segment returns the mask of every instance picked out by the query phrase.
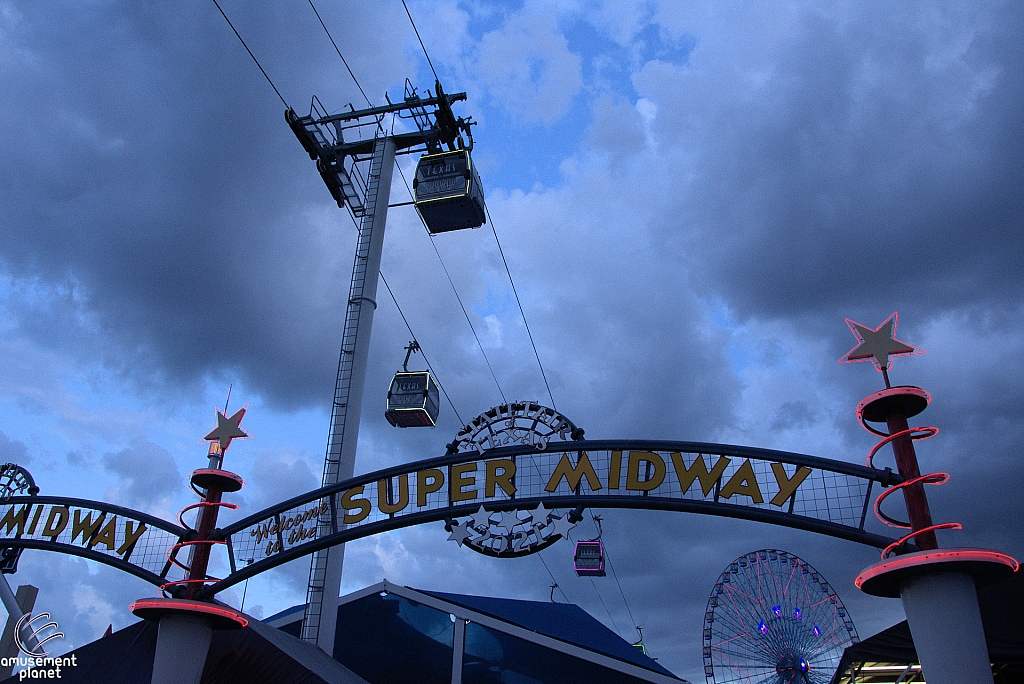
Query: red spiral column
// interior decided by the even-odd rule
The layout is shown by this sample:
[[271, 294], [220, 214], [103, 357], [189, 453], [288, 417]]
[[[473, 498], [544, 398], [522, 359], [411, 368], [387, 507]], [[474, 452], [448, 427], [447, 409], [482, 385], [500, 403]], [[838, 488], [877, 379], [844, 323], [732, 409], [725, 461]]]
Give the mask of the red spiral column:
[[[192, 471], [189, 484], [201, 500], [184, 508], [179, 514], [179, 522], [191, 531], [189, 537], [173, 545], [168, 551], [168, 560], [186, 572], [184, 579], [166, 583], [159, 588], [166, 596], [140, 599], [131, 604], [130, 610], [139, 617], [157, 622], [159, 627], [151, 684], [198, 684], [201, 678], [213, 630], [238, 629], [248, 626], [248, 620], [242, 613], [222, 604], [216, 603], [203, 590], [207, 583], [217, 580], [207, 575], [212, 546], [225, 543], [214, 535], [220, 508], [237, 509], [237, 505], [221, 501], [223, 494], [238, 491], [245, 485], [240, 476], [222, 469], [224, 455], [232, 440], [249, 436], [239, 426], [246, 409], [242, 408], [230, 417], [218, 410], [217, 414], [218, 426], [204, 438], [211, 441], [208, 453], [209, 467]], [[197, 511], [195, 528], [190, 528], [183, 516], [191, 510]], [[176, 556], [187, 548], [191, 557], [188, 562], [181, 562]]]
[[[857, 416], [864, 428], [882, 438], [868, 453], [867, 462], [870, 467], [881, 448], [889, 443], [902, 481], [876, 498], [875, 513], [884, 524], [910, 531], [882, 551], [882, 560], [866, 568], [855, 580], [855, 586], [874, 596], [901, 598], [922, 669], [929, 684], [992, 684], [993, 680], [987, 645], [978, 606], [976, 587], [997, 583], [1018, 570], [1018, 562], [1006, 554], [984, 549], [965, 548], [939, 549], [937, 530], [959, 530], [963, 527], [954, 521], [934, 524], [924, 485], [944, 485], [951, 477], [945, 473], [921, 474], [913, 441], [937, 435], [937, 427], [910, 427], [909, 419], [925, 411], [932, 398], [919, 387], [889, 385], [890, 356], [924, 352], [895, 338], [897, 314], [893, 314], [875, 330], [846, 319], [859, 344], [839, 362], [871, 361], [883, 375], [887, 389], [869, 395], [857, 406]], [[903, 493], [909, 521], [900, 521], [882, 511], [882, 502], [899, 490]], [[871, 423], [885, 424], [887, 432], [876, 428]]]

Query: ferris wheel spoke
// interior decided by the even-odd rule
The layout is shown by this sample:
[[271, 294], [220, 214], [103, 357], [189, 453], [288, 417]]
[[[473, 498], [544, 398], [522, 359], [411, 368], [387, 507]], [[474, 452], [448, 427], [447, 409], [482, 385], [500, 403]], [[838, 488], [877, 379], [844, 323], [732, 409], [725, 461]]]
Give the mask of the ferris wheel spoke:
[[[770, 668], [774, 670], [775, 664], [768, 659], [765, 659], [760, 661], [751, 659], [752, 654], [749, 650], [743, 649], [722, 649], [717, 651], [717, 654], [730, 663], [734, 663], [742, 662], [734, 659], [742, 658], [746, 669], [755, 669], [759, 666], [766, 668]], [[739, 665], [734, 666], [739, 667]]]
[[735, 619], [734, 625], [737, 633], [747, 633], [756, 627], [757, 623], [752, 619], [755, 615], [748, 604], [738, 603], [732, 592], [729, 592], [728, 596], [729, 602], [732, 612], [727, 614], [730, 619]]
[[843, 643], [835, 640], [828, 640], [827, 642], [823, 642], [821, 646], [811, 653], [807, 659], [809, 662], [813, 659], [817, 659], [821, 657], [838, 660], [841, 655], [837, 655], [834, 657], [830, 654], [835, 652], [837, 648], [840, 649], [840, 654], [846, 647]]
[[754, 677], [765, 677], [775, 673], [775, 666], [764, 666], [760, 667], [755, 664], [751, 664], [743, 660], [747, 654], [740, 653], [735, 654], [739, 660], [738, 662], [728, 658], [723, 665], [734, 672], [738, 676], [735, 678], [716, 679], [716, 684], [725, 684], [725, 682], [738, 681], [766, 681], [763, 679], [753, 680]]

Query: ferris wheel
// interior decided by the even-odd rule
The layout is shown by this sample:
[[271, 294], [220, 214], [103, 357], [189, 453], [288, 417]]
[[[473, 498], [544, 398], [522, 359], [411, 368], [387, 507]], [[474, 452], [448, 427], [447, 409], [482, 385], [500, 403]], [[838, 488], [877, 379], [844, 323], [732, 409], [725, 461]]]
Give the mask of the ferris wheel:
[[703, 629], [703, 657], [708, 684], [743, 682], [771, 684], [829, 684], [845, 648], [859, 640], [853, 623], [837, 594], [822, 576], [803, 560], [785, 551], [766, 549], [743, 554], [727, 567], [716, 583], [708, 601]]

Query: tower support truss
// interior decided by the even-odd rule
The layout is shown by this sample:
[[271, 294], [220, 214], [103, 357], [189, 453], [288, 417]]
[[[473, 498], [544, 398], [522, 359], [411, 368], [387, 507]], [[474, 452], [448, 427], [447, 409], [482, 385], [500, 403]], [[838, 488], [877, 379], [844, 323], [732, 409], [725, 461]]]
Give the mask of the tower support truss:
[[[361, 220], [348, 297], [336, 386], [332, 409], [331, 428], [323, 475], [323, 487], [353, 477], [360, 417], [384, 236], [396, 148], [394, 140], [389, 137], [380, 137], [375, 140], [367, 185], [365, 212]], [[307, 604], [301, 635], [304, 640], [315, 643], [328, 654], [333, 653], [337, 614], [336, 607], [340, 589], [344, 552], [344, 544], [319, 550], [312, 559], [307, 594]], [[318, 537], [333, 534], [331, 515], [322, 515], [318, 523]]]

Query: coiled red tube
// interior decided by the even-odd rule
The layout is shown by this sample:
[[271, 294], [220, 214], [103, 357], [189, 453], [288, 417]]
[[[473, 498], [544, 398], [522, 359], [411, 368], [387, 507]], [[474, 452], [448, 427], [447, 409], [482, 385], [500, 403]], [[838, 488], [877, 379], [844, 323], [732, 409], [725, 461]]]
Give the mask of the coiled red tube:
[[[203, 545], [225, 544], [224, 540], [200, 539], [186, 541], [181, 541], [171, 546], [167, 551], [165, 555], [169, 563], [181, 569], [187, 574], [191, 572], [191, 567], [177, 560], [177, 553], [180, 549], [188, 546]], [[181, 509], [178, 514], [178, 522], [187, 529], [194, 529], [183, 520], [183, 516], [190, 510], [197, 510], [197, 525], [201, 510], [205, 507], [223, 507], [233, 511], [238, 508], [238, 504], [218, 501], [208, 501], [204, 500], [193, 503]], [[184, 579], [165, 583], [158, 588], [166, 593], [168, 588], [178, 586], [186, 586], [190, 584], [204, 584], [208, 581], [217, 582], [219, 578], [207, 576], [203, 579]], [[193, 486], [193, 491], [200, 494]]]
[[[943, 529], [962, 530], [962, 524], [955, 522], [941, 523], [914, 530], [911, 524], [891, 517], [882, 512], [881, 505], [886, 498], [897, 491], [916, 484], [942, 485], [949, 481], [950, 477], [949, 473], [929, 473], [902, 482], [882, 492], [875, 501], [873, 509], [876, 516], [883, 524], [896, 529], [908, 529], [912, 531], [886, 547], [882, 552], [882, 559], [886, 558], [897, 548], [907, 541], [927, 532]], [[862, 413], [860, 419], [863, 427], [874, 434], [883, 437], [869, 452], [866, 459], [867, 466], [874, 468], [873, 459], [882, 447], [901, 437], [908, 436], [913, 440], [927, 439], [937, 434], [940, 430], [934, 426], [914, 427], [891, 434], [882, 432], [868, 425]]]

